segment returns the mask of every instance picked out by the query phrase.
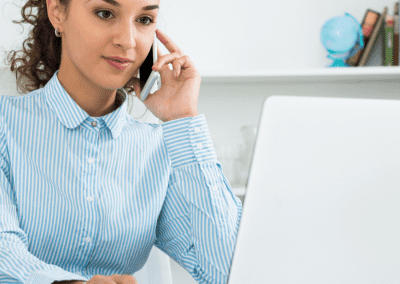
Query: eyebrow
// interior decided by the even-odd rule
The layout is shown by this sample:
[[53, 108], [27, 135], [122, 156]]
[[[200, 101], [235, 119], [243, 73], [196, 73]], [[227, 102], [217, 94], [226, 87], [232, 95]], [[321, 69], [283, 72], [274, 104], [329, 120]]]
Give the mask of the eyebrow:
[[[120, 3], [116, 2], [118, 1], [112, 0], [101, 0], [109, 4], [117, 7], [121, 7]], [[157, 5], [148, 5], [150, 6], [146, 6], [141, 9], [143, 10], [148, 10], [159, 9], [159, 6]], [[88, 0], [86, 3], [90, 1], [92, 0]]]

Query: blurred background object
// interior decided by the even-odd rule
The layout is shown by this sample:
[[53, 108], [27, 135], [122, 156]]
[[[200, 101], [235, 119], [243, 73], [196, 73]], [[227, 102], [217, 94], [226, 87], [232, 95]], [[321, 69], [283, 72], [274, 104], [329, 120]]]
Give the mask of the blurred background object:
[[217, 154], [217, 160], [221, 163], [222, 167], [223, 174], [225, 175], [232, 187], [237, 187], [240, 183], [237, 172], [238, 173], [240, 166], [240, 149], [241, 149], [240, 145], [232, 144], [216, 144], [214, 147]]
[[240, 156], [240, 170], [238, 174], [239, 178], [239, 186], [246, 186], [248, 178], [250, 167], [256, 137], [257, 131], [257, 125], [243, 125], [240, 129], [242, 140], [242, 146]]
[[217, 160], [221, 163], [223, 172], [230, 184], [234, 189], [236, 195], [241, 195], [236, 189], [241, 187], [245, 187], [247, 182], [254, 146], [257, 130], [257, 125], [245, 125], [240, 128], [241, 136], [241, 144], [216, 144], [214, 147], [217, 154]]
[[363, 33], [360, 23], [351, 15], [345, 12], [345, 15], [331, 18], [324, 23], [320, 34], [321, 42], [328, 52], [328, 57], [334, 61], [326, 67], [350, 67], [350, 65], [346, 63], [346, 60], [359, 50], [354, 47], [358, 46], [361, 50], [364, 46]]

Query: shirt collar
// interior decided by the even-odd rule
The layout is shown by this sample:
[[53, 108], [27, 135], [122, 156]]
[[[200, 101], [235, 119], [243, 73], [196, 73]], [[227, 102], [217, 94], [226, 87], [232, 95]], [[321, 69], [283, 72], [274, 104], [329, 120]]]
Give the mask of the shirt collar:
[[[90, 116], [73, 100], [60, 83], [57, 76], [59, 70], [58, 69], [44, 87], [44, 92], [47, 102], [58, 118], [65, 127], [72, 129], [78, 126]], [[122, 88], [117, 90], [121, 93], [123, 101], [122, 105], [116, 110], [104, 116], [98, 117], [94, 117], [95, 120], [103, 120], [112, 133], [113, 139], [115, 139], [121, 134], [122, 130], [126, 123], [127, 95], [126, 91]]]

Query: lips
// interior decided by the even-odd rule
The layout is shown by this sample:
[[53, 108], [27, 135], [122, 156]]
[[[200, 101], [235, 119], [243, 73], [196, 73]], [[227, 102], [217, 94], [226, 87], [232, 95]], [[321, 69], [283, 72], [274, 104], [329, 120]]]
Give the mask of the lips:
[[126, 63], [126, 61], [122, 61], [114, 59], [108, 58], [106, 59], [110, 60], [120, 63]]
[[131, 62], [121, 63], [114, 60], [111, 60], [104, 58], [111, 66], [119, 70], [125, 70], [128, 66], [130, 63]]
[[132, 63], [132, 61], [131, 60], [118, 57], [103, 57], [106, 59], [115, 61], [121, 63]]

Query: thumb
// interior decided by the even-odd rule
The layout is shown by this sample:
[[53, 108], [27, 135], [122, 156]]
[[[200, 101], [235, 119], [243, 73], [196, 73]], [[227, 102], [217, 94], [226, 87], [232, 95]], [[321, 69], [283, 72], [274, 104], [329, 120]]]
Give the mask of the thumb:
[[142, 88], [143, 90], [144, 84], [144, 83], [139, 80], [141, 79], [137, 78], [131, 78], [128, 83], [132, 86], [137, 97], [140, 99], [140, 95]]

